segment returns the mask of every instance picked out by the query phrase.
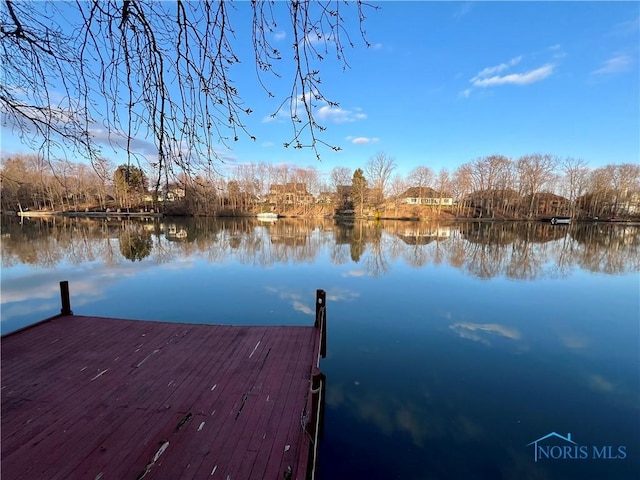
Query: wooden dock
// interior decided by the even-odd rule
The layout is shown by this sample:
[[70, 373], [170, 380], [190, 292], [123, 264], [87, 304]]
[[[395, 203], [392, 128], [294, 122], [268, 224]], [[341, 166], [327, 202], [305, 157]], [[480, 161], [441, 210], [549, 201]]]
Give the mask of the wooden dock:
[[71, 313], [66, 282], [61, 282], [63, 303], [62, 314], [1, 338], [1, 470], [3, 479], [93, 479], [306, 479], [314, 477], [317, 437], [320, 429], [324, 379], [317, 366], [325, 351], [326, 294], [319, 289], [316, 296], [316, 325], [307, 327], [249, 327], [184, 324], [78, 316]]

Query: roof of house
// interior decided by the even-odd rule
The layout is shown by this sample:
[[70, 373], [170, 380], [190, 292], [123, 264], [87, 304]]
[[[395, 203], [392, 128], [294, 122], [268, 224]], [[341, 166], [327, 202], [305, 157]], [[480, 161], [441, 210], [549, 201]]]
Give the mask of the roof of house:
[[285, 193], [290, 193], [295, 192], [304, 193], [308, 193], [306, 188], [307, 188], [306, 184], [301, 182], [289, 182], [284, 184], [272, 184], [270, 188], [270, 192]]
[[443, 193], [439, 192], [430, 187], [410, 187], [404, 192], [399, 197], [406, 198], [439, 198], [441, 197], [446, 198], [450, 195]]

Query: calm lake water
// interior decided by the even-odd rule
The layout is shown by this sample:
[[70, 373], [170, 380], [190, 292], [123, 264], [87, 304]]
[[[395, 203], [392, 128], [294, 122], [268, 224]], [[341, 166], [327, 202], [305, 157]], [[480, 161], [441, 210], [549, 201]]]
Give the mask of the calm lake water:
[[316, 288], [328, 291], [328, 353], [320, 365], [327, 377], [325, 424], [319, 459], [319, 479], [640, 479], [640, 227], [627, 225], [491, 223], [439, 224], [399, 222], [351, 222], [282, 219], [270, 224], [251, 219], [164, 219], [152, 221], [56, 219], [2, 220], [1, 327], [3, 334], [59, 312], [59, 280], [70, 281], [72, 308], [76, 314], [203, 323], [278, 325], [312, 325]]

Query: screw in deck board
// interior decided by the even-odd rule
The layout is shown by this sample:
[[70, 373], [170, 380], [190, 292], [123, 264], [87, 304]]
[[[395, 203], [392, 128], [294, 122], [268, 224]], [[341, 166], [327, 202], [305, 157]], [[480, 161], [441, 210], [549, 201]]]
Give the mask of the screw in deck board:
[[62, 306], [61, 311], [61, 315], [73, 315], [71, 308], [70, 301], [69, 286], [68, 281], [60, 281], [61, 304]]

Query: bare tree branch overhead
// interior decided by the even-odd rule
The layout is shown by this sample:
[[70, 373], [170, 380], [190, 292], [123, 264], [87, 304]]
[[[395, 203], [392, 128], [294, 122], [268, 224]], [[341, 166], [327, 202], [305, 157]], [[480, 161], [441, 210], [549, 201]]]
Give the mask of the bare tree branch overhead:
[[[325, 129], [314, 118], [314, 109], [318, 104], [338, 105], [322, 93], [320, 63], [330, 55], [346, 69], [345, 46], [353, 47], [355, 41], [349, 34], [351, 23], [356, 23], [364, 43], [368, 45], [363, 27], [366, 11], [378, 8], [361, 1], [289, 1], [285, 10], [275, 1], [254, 1], [241, 7], [250, 9], [251, 15], [239, 15], [238, 6], [230, 1], [208, 2], [154, 2], [146, 0], [103, 0], [67, 2], [19, 2], [4, 0], [0, 13], [1, 58], [3, 74], [0, 86], [0, 105], [4, 124], [19, 132], [24, 141], [47, 153], [54, 147], [69, 147], [94, 161], [101, 157], [96, 140], [96, 131], [107, 132], [110, 140], [134, 154], [131, 143], [137, 139], [152, 139], [158, 154], [154, 170], [165, 176], [183, 171], [189, 174], [200, 167], [217, 162], [220, 145], [227, 146], [243, 137], [256, 140], [246, 126], [246, 119], [254, 109], [243, 101], [246, 91], [237, 87], [237, 68], [240, 63], [255, 62], [255, 86], [264, 90], [266, 99], [278, 96], [268, 87], [267, 75], [291, 84], [287, 97], [274, 99], [274, 116], [286, 112], [292, 123], [292, 135], [283, 145], [295, 148], [311, 148], [317, 157], [321, 146], [339, 149], [324, 142], [319, 134]], [[274, 33], [282, 27], [291, 32], [288, 48], [280, 52], [271, 44]], [[240, 58], [236, 53], [241, 42], [252, 42], [254, 58]], [[286, 68], [287, 60], [293, 60], [293, 72], [279, 72], [277, 66]]]

